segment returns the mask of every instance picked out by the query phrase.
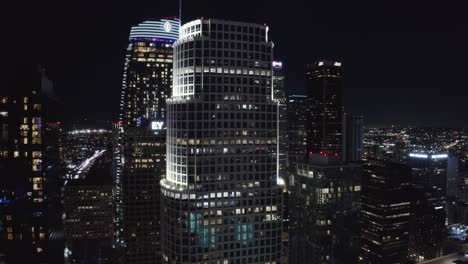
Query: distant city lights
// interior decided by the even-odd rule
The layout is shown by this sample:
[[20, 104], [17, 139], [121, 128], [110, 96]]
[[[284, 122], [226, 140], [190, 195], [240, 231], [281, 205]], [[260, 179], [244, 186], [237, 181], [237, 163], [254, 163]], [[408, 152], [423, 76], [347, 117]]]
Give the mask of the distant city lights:
[[80, 129], [82, 130], [78, 130], [70, 131], [69, 134], [74, 134], [72, 135], [79, 134], [84, 134], [101, 133], [110, 133], [110, 131], [109, 130], [101, 129]]

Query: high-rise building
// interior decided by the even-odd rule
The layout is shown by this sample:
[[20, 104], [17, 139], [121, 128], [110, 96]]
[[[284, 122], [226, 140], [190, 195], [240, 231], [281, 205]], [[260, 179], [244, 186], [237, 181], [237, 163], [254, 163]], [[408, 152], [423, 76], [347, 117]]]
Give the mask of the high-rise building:
[[445, 236], [446, 210], [445, 212], [446, 202], [447, 164], [448, 153], [414, 153], [409, 153], [408, 164], [412, 170], [413, 196], [410, 226], [409, 255], [410, 259], [415, 262], [420, 262], [438, 257], [442, 255], [442, 243]]
[[99, 158], [93, 165], [89, 172], [81, 178], [68, 180], [63, 191], [64, 217], [67, 260], [73, 263], [106, 263], [103, 259], [110, 259], [113, 254], [112, 250], [114, 232], [113, 229], [113, 217], [114, 211], [113, 207], [112, 180], [110, 173], [110, 160], [105, 156], [111, 156], [111, 153], [107, 153]]
[[307, 108], [307, 99], [305, 95], [289, 95], [287, 103], [287, 112], [288, 154], [289, 166], [294, 172], [295, 168], [295, 163], [299, 161], [302, 162], [306, 156], [307, 144], [306, 116]]
[[308, 108], [306, 125], [307, 131], [307, 151], [312, 151], [316, 153], [320, 151], [332, 155], [337, 154], [341, 155], [342, 147], [342, 118], [343, 114], [342, 95], [342, 68], [341, 62], [324, 60], [326, 61], [318, 61], [312, 64], [307, 65], [306, 78], [306, 92]]
[[285, 179], [287, 185], [288, 179], [288, 155], [287, 157], [288, 151], [287, 122], [286, 88], [285, 85], [285, 76], [283, 68], [283, 63], [280, 61], [273, 61], [272, 65], [273, 73], [273, 97], [278, 103], [278, 137], [279, 145], [278, 143], [279, 151], [278, 149], [279, 157], [279, 174], [281, 178]]
[[278, 151], [279, 177], [285, 180], [285, 184], [283, 194], [283, 223], [282, 246], [282, 263], [288, 263], [289, 249], [289, 219], [287, 202], [289, 198], [288, 185], [289, 187], [288, 158], [288, 146], [287, 107], [286, 100], [287, 102], [285, 82], [285, 76], [283, 68], [283, 62], [279, 61], [273, 61], [272, 65], [273, 73], [272, 81], [273, 81], [273, 99], [278, 102]]
[[292, 175], [290, 191], [290, 263], [357, 263], [359, 250], [359, 211], [361, 187], [361, 164], [357, 163], [343, 164], [339, 157], [322, 152], [309, 155], [309, 162], [297, 164], [296, 173]]
[[273, 43], [269, 40], [268, 26], [247, 23], [208, 19], [199, 19], [181, 26], [180, 37], [174, 45], [174, 87], [171, 99], [168, 99], [167, 140], [167, 177], [161, 181], [162, 203], [162, 246], [164, 263], [281, 263], [282, 205], [282, 184], [278, 177], [277, 104], [273, 99], [272, 82], [272, 53]]
[[47, 253], [49, 228], [48, 229], [46, 190], [46, 167], [44, 166], [45, 150], [43, 141], [45, 124], [44, 115], [44, 99], [41, 94], [41, 74], [35, 67], [25, 67], [19, 74], [23, 75], [11, 86], [12, 94], [0, 96], [0, 225], [0, 253], [6, 254], [7, 263], [27, 263], [33, 259], [38, 263], [46, 263], [48, 257]]
[[410, 218], [411, 200], [411, 170], [407, 165], [375, 160], [371, 160], [364, 163], [363, 168], [361, 199], [361, 250], [359, 260], [360, 263], [371, 263], [375, 264], [384, 263], [407, 263]]
[[171, 92], [172, 83], [173, 53], [172, 45], [178, 37], [180, 20], [171, 18], [154, 21], [146, 21], [135, 26], [131, 29], [124, 70], [122, 96], [121, 104], [122, 110], [116, 133], [117, 139], [114, 149], [115, 155], [115, 172], [116, 192], [122, 201], [117, 201], [116, 212], [116, 229], [118, 244], [125, 246], [126, 258], [126, 263], [160, 263], [161, 259], [160, 240], [160, 189], [159, 183], [165, 172], [166, 135], [165, 131], [166, 115], [166, 100]]
[[343, 133], [343, 142], [342, 159], [345, 161], [359, 161], [363, 159], [363, 132], [364, 121], [363, 116], [359, 116], [350, 114], [345, 114], [343, 120], [344, 118]]

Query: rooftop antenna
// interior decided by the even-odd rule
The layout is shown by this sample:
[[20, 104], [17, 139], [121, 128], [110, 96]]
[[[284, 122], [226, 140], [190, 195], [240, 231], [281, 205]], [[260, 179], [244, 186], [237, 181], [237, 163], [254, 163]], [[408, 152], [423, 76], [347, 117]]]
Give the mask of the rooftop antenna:
[[181, 25], [182, 23], [182, 0], [179, 0], [179, 21]]

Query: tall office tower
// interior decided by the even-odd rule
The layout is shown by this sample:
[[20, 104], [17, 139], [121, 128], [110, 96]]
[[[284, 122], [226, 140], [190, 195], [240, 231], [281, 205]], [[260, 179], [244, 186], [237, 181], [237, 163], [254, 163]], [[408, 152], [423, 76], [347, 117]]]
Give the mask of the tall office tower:
[[419, 262], [435, 258], [442, 255], [442, 244], [444, 237], [446, 214], [445, 208], [446, 204], [447, 163], [448, 154], [444, 153], [410, 153], [408, 163], [412, 170], [412, 183], [414, 187], [411, 217], [410, 228], [410, 233], [409, 256], [412, 261]]
[[282, 199], [283, 187], [278, 179], [277, 138], [277, 102], [273, 101], [272, 80], [272, 43], [269, 39], [267, 26], [247, 23], [208, 19], [200, 19], [187, 23], [181, 27], [179, 40], [174, 44], [174, 88], [172, 97], [168, 102], [167, 175], [161, 182], [162, 202], [162, 246], [164, 263], [281, 263]]
[[295, 171], [295, 164], [300, 161], [301, 163], [306, 156], [307, 142], [306, 119], [307, 105], [307, 100], [306, 96], [302, 95], [292, 95], [288, 97], [287, 106], [288, 149], [288, 156], [290, 168]]
[[371, 263], [375, 264], [384, 263], [406, 263], [407, 261], [409, 234], [409, 229], [411, 202], [411, 170], [407, 165], [375, 160], [371, 160], [364, 163], [363, 168], [361, 199], [361, 250], [359, 260], [360, 263]]
[[63, 180], [63, 176], [65, 173], [65, 167], [60, 157], [61, 147], [60, 143], [62, 134], [61, 122], [56, 119], [53, 119], [51, 115], [47, 113], [55, 112], [53, 108], [51, 110], [51, 101], [45, 103], [45, 107], [47, 111], [45, 117], [46, 123], [44, 127], [44, 135], [43, 139], [44, 151], [44, 164], [47, 181], [47, 220], [49, 231], [48, 244], [48, 248], [47, 252], [48, 256], [48, 263], [63, 263], [64, 259], [64, 253], [65, 243], [62, 217], [63, 215], [63, 206], [62, 202], [63, 198], [62, 194]]
[[288, 150], [287, 117], [286, 93], [285, 80], [285, 75], [283, 71], [283, 63], [280, 61], [273, 61], [272, 65], [273, 73], [272, 81], [273, 81], [273, 99], [278, 102], [278, 108], [277, 112], [278, 118], [278, 151], [279, 177], [284, 179], [285, 185], [283, 192], [283, 223], [282, 246], [282, 263], [288, 263], [289, 249], [289, 219], [287, 202], [289, 197], [288, 186], [289, 179], [288, 170]]
[[446, 184], [447, 189], [446, 194], [448, 199], [454, 201], [456, 197], [457, 193], [457, 186], [459, 183], [459, 178], [458, 180], [459, 172], [459, 159], [458, 155], [451, 153], [450, 153], [447, 159], [447, 186]]
[[290, 215], [290, 263], [296, 264], [303, 263], [354, 263], [358, 262], [360, 232], [359, 227], [359, 210], [361, 187], [361, 165], [357, 163], [343, 164], [339, 157], [323, 153], [321, 154], [310, 154], [308, 163], [298, 164], [296, 172], [291, 180]]
[[332, 155], [336, 154], [341, 155], [342, 147], [342, 118], [343, 114], [342, 97], [342, 73], [341, 62], [331, 61], [319, 61], [307, 66], [306, 79], [306, 94], [308, 103], [307, 122], [307, 150], [316, 153], [320, 151]]
[[466, 149], [460, 151], [459, 156], [457, 170], [458, 177], [456, 189], [456, 194], [457, 200], [454, 215], [454, 223], [460, 223], [468, 225], [468, 146], [466, 146]]
[[467, 149], [463, 151], [459, 154], [458, 165], [458, 179], [456, 195], [459, 200], [468, 203], [468, 147], [467, 145]]
[[358, 116], [350, 114], [344, 114], [343, 137], [343, 142], [342, 159], [345, 161], [359, 161], [363, 159], [363, 132], [364, 121], [363, 116]]
[[288, 154], [287, 119], [286, 93], [285, 82], [285, 76], [283, 70], [283, 63], [280, 61], [273, 61], [272, 65], [273, 71], [273, 97], [278, 103], [278, 122], [279, 160], [279, 174], [281, 178], [285, 179], [287, 185], [288, 179], [288, 175], [287, 171], [288, 163], [288, 159], [287, 154]]
[[115, 188], [121, 191], [122, 199], [123, 224], [116, 224], [124, 231], [118, 230], [124, 236], [119, 244], [125, 245], [126, 263], [157, 263], [161, 262], [160, 239], [160, 188], [159, 183], [165, 172], [166, 135], [165, 131], [166, 113], [166, 106], [165, 101], [171, 92], [173, 61], [173, 52], [172, 45], [178, 36], [179, 19], [162, 19], [158, 21], [147, 21], [135, 26], [131, 30], [124, 71], [122, 97], [122, 109], [117, 136], [121, 137], [116, 146], [119, 151], [116, 158], [120, 163], [116, 168], [117, 182], [122, 185]]
[[116, 249], [120, 249], [124, 253], [125, 240], [124, 235], [124, 211], [122, 178], [123, 174], [124, 164], [123, 137], [123, 130], [122, 121], [118, 121], [112, 124], [112, 169], [113, 187], [114, 209], [114, 245]]
[[44, 165], [45, 151], [43, 140], [45, 123], [44, 118], [43, 98], [41, 94], [41, 74], [37, 71], [36, 66], [22, 68], [18, 72], [21, 76], [12, 83], [10, 95], [0, 96], [0, 229], [0, 252], [7, 255], [6, 263], [29, 263], [33, 259], [38, 263], [47, 263], [48, 232], [49, 233], [47, 220], [46, 169]]

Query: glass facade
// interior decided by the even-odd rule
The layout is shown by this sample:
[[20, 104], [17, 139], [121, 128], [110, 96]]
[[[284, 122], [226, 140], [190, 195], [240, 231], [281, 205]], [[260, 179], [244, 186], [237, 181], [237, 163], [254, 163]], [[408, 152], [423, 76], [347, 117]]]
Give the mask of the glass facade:
[[305, 95], [292, 95], [288, 97], [287, 108], [287, 117], [288, 137], [288, 154], [289, 166], [292, 171], [295, 171], [295, 164], [298, 162], [302, 162], [306, 156], [307, 142], [306, 117], [307, 107], [307, 99]]
[[410, 153], [408, 159], [408, 164], [412, 170], [412, 183], [414, 187], [414, 194], [411, 217], [409, 255], [410, 259], [416, 263], [442, 256], [443, 252], [442, 244], [445, 237], [446, 209], [447, 160], [448, 155], [445, 153]]
[[124, 70], [120, 120], [116, 125], [114, 156], [115, 186], [117, 197], [121, 202], [116, 204], [116, 222], [117, 244], [125, 246], [126, 258], [126, 263], [161, 263], [160, 236], [160, 179], [164, 178], [166, 165], [166, 132], [165, 128], [166, 118], [166, 100], [172, 91], [173, 50], [172, 46], [179, 34], [179, 19], [162, 19], [157, 21], [146, 21], [135, 26], [131, 29], [129, 42]]
[[291, 180], [290, 213], [290, 263], [340, 263], [357, 263], [359, 248], [359, 218], [361, 187], [361, 164], [342, 164], [338, 157], [321, 154], [310, 154], [308, 162], [298, 164]]
[[168, 101], [167, 171], [166, 178], [161, 181], [162, 203], [162, 246], [164, 263], [281, 263], [282, 199], [283, 187], [278, 179], [277, 102], [273, 100], [272, 81], [272, 44], [268, 39], [268, 26], [228, 21], [202, 19], [193, 21], [182, 26], [179, 39], [174, 45], [174, 88], [172, 96]]
[[364, 163], [363, 169], [361, 205], [361, 249], [359, 263], [406, 263], [408, 252], [409, 230], [411, 202], [411, 169], [406, 165], [382, 161], [372, 160]]
[[336, 154], [341, 155], [342, 147], [342, 118], [343, 114], [342, 95], [342, 73], [341, 62], [329, 61], [319, 61], [307, 66], [306, 79], [306, 92], [308, 104], [307, 121], [307, 150], [316, 153], [320, 151], [334, 155]]

